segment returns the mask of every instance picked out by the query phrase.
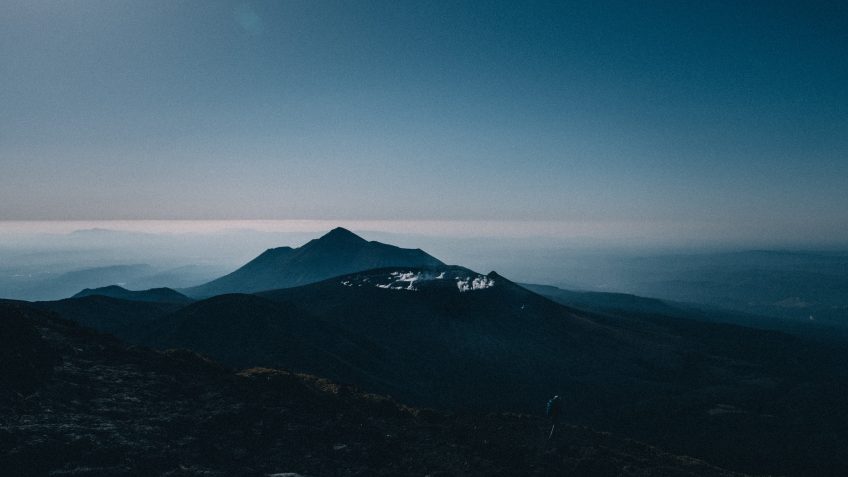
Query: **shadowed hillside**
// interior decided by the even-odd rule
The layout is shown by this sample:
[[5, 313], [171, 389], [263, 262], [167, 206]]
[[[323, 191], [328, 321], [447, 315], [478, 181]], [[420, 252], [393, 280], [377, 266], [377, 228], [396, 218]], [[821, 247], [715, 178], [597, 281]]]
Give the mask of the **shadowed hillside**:
[[[841, 364], [848, 354], [843, 348], [834, 348], [776, 332], [641, 313], [602, 314], [582, 312], [559, 305], [494, 273], [484, 276], [458, 266], [433, 269], [391, 268], [356, 273], [301, 287], [264, 292], [258, 296], [230, 295], [199, 302], [153, 323], [150, 335], [130, 337], [160, 347], [186, 346], [238, 366], [280, 366], [324, 376], [396, 397], [409, 403], [463, 411], [481, 407], [494, 411], [534, 411], [551, 393], [563, 393], [567, 415], [573, 422], [618, 432], [729, 467], [755, 473], [838, 475], [848, 464], [841, 456], [845, 435], [841, 426], [848, 421], [841, 397], [848, 388], [848, 379]], [[783, 436], [792, 434], [815, 445], [789, 445]]]
[[600, 476], [738, 476], [690, 458], [674, 456], [640, 443], [565, 424], [551, 444], [545, 441], [547, 427], [545, 421], [529, 415], [457, 415], [406, 407], [380, 396], [364, 394], [319, 378], [270, 369], [251, 369], [238, 374], [186, 351], [157, 352], [127, 347], [112, 338], [76, 326], [20, 303], [4, 302], [0, 306], [0, 356], [3, 360], [0, 394], [0, 467], [8, 477], [52, 475], [77, 476], [248, 476], [289, 473], [308, 476], [403, 476], [440, 475], [463, 476], [565, 475]]

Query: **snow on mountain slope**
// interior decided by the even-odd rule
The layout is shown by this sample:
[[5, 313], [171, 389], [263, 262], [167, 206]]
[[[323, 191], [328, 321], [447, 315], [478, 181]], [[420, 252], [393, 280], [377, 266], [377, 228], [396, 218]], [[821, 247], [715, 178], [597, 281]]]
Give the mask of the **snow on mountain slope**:
[[370, 286], [385, 289], [411, 291], [418, 291], [423, 288], [430, 287], [443, 287], [451, 285], [455, 286], [459, 292], [465, 292], [485, 289], [495, 286], [495, 280], [491, 278], [460, 267], [452, 267], [447, 269], [425, 270], [377, 270], [360, 273], [345, 277], [341, 281], [342, 285], [352, 287]]

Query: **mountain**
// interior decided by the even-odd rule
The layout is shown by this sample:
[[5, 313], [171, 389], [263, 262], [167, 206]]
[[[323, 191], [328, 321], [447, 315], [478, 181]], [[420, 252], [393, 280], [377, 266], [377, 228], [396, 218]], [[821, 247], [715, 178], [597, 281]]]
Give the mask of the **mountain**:
[[184, 303], [141, 301], [134, 301], [99, 295], [92, 295], [53, 301], [36, 302], [30, 303], [33, 307], [58, 313], [64, 318], [95, 329], [99, 331], [109, 333], [122, 337], [129, 337], [138, 336], [146, 332], [147, 327], [155, 320], [166, 316], [183, 307]]
[[156, 288], [140, 291], [132, 291], [116, 285], [113, 285], [94, 289], [86, 288], [70, 298], [81, 298], [89, 296], [104, 296], [119, 299], [143, 302], [168, 303], [186, 304], [192, 301], [190, 298], [170, 288]]
[[[155, 270], [152, 266], [144, 264], [116, 265], [73, 270], [58, 274], [51, 271], [36, 270], [31, 267], [15, 273], [11, 276], [0, 276], [0, 296], [17, 298], [29, 300], [48, 300], [67, 297], [84, 288], [93, 288], [116, 284], [130, 283], [149, 275]], [[59, 265], [43, 267], [47, 270], [54, 268], [63, 268]]]
[[459, 415], [403, 406], [385, 397], [369, 394], [319, 378], [271, 369], [251, 369], [237, 373], [188, 351], [157, 352], [130, 346], [18, 302], [0, 302], [0, 451], [0, 467], [8, 477], [53, 475], [76, 476], [257, 476], [389, 476], [456, 475], [469, 476], [557, 475], [722, 476], [738, 475], [688, 457], [679, 457], [634, 441], [580, 427], [561, 425], [554, 440], [547, 443], [547, 421], [531, 415]]
[[[365, 368], [373, 368], [379, 361], [373, 353], [373, 344], [366, 338], [359, 337], [322, 320], [291, 303], [274, 301], [250, 294], [227, 294], [197, 302], [178, 310], [169, 316], [150, 322], [141, 335], [144, 343], [153, 344], [160, 348], [186, 348], [206, 353], [234, 367], [250, 367], [259, 364], [286, 363], [288, 369], [299, 371], [318, 369], [312, 363], [322, 363], [320, 370], [331, 371], [327, 376], [338, 377], [349, 377], [347, 370], [349, 361], [361, 362]], [[135, 329], [127, 329], [130, 339], [134, 338]]]
[[182, 290], [188, 295], [194, 297], [207, 297], [228, 293], [249, 293], [267, 290], [292, 287], [316, 282], [347, 273], [383, 267], [433, 267], [444, 266], [442, 262], [419, 249], [405, 249], [373, 241], [369, 242], [343, 228], [335, 228], [325, 235], [298, 248], [284, 247], [269, 249], [239, 269], [227, 275], [202, 285]]
[[[674, 318], [732, 324], [761, 329], [775, 330], [821, 341], [844, 343], [848, 342], [848, 329], [833, 322], [801, 321], [782, 317], [735, 310], [714, 305], [680, 302], [620, 293], [578, 291], [566, 290], [549, 285], [523, 284], [521, 285], [556, 302], [585, 312], [618, 315], [659, 315]], [[768, 310], [760, 310], [762, 314]]]
[[[611, 263], [590, 262], [588, 274], [596, 276], [580, 288], [593, 289], [602, 284], [605, 289], [626, 290], [631, 293], [687, 303], [696, 303], [739, 313], [769, 318], [777, 323], [767, 326], [780, 327], [794, 332], [819, 327], [824, 334], [832, 332], [827, 328], [842, 328], [842, 336], [848, 328], [848, 254], [844, 251], [804, 251], [754, 250], [749, 251], [684, 254], [665, 254], [642, 256], [619, 256]], [[592, 269], [603, 269], [599, 274]], [[567, 277], [569, 281], [574, 281], [574, 277]]]
[[[68, 297], [86, 288], [95, 289], [115, 284], [127, 289], [140, 290], [159, 287], [180, 288], [192, 286], [220, 276], [228, 269], [217, 265], [189, 265], [170, 268], [148, 265], [122, 265], [77, 269], [72, 269], [84, 262], [84, 258], [78, 258], [71, 252], [55, 252], [38, 261], [39, 254], [32, 254], [33, 262], [25, 265], [11, 266], [3, 262], [6, 257], [0, 258], [0, 297], [28, 300], [54, 300]], [[65, 264], [61, 259], [66, 259], [73, 264]], [[19, 261], [25, 260], [18, 256]]]
[[[556, 392], [565, 396], [564, 412], [571, 422], [628, 435], [665, 448], [746, 472], [797, 475], [840, 475], [848, 470], [843, 444], [848, 441], [848, 413], [842, 401], [848, 389], [848, 374], [842, 365], [848, 357], [846, 349], [775, 332], [725, 324], [702, 322], [650, 312], [591, 313], [563, 306], [522, 287], [493, 272], [485, 276], [460, 267], [394, 267], [352, 273], [305, 286], [262, 292], [254, 296], [226, 295], [198, 302], [150, 324], [150, 334], [133, 338], [157, 347], [187, 347], [237, 366], [280, 366], [362, 386], [367, 391], [389, 394], [405, 402], [463, 412], [473, 409], [534, 412]], [[812, 444], [786, 445], [787, 434]]]
[[[387, 375], [401, 372], [402, 368], [386, 361], [387, 347], [379, 342], [386, 339], [385, 332], [373, 339], [361, 330], [338, 325], [332, 317], [326, 319], [310, 300], [276, 298], [276, 291], [259, 295], [241, 294], [221, 295], [194, 303], [160, 319], [152, 321], [142, 335], [125, 334], [125, 338], [162, 348], [179, 347], [197, 350], [233, 366], [242, 367], [283, 364], [289, 369], [317, 374], [340, 381], [370, 385], [382, 391], [398, 392], [409, 384], [408, 380], [396, 379], [394, 387], [387, 387]], [[378, 290], [436, 290], [441, 287], [451, 287], [455, 290], [478, 288], [493, 280], [460, 267], [442, 267], [439, 272], [432, 269], [404, 269], [403, 273], [392, 269], [378, 269], [332, 280], [332, 284], [352, 288], [365, 284]], [[379, 297], [371, 306], [386, 306]], [[312, 290], [311, 285], [293, 290]]]

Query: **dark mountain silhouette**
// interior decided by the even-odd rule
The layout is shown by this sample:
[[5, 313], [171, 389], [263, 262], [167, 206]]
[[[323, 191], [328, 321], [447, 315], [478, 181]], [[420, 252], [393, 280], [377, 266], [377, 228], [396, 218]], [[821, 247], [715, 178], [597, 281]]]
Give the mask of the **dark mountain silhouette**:
[[147, 332], [147, 328], [152, 321], [166, 316], [184, 306], [182, 303], [176, 303], [133, 301], [98, 295], [92, 295], [83, 297], [32, 303], [33, 307], [56, 312], [64, 318], [95, 329], [120, 336], [138, 336]]
[[188, 351], [157, 352], [135, 347], [129, 348], [113, 338], [93, 332], [17, 302], [0, 302], [0, 470], [12, 477], [52, 475], [95, 476], [254, 476], [258, 475], [317, 476], [394, 476], [453, 475], [474, 476], [557, 475], [720, 476], [738, 475], [687, 457], [678, 457], [640, 443], [570, 425], [562, 425], [554, 441], [546, 443], [546, 420], [527, 415], [457, 415], [403, 406], [385, 397], [370, 395], [319, 378], [271, 369], [250, 369], [237, 374]]
[[267, 290], [292, 287], [316, 282], [347, 273], [383, 267], [433, 267], [444, 266], [442, 262], [419, 249], [405, 249], [373, 241], [369, 242], [343, 228], [335, 228], [325, 235], [298, 248], [284, 247], [269, 249], [239, 269], [225, 276], [199, 286], [183, 290], [188, 295], [194, 297], [207, 297], [228, 293], [249, 293]]
[[[353, 273], [307, 286], [264, 292], [255, 297], [229, 295], [198, 302], [154, 323], [151, 334], [130, 338], [161, 347], [185, 346], [238, 366], [282, 366], [357, 385], [415, 404], [464, 411], [472, 409], [533, 411], [553, 393], [565, 395], [564, 412], [574, 422], [621, 433], [732, 468], [756, 473], [838, 475], [848, 469], [848, 462], [840, 456], [848, 415], [841, 397], [848, 391], [848, 377], [842, 365], [848, 352], [781, 333], [670, 317], [652, 313], [591, 313], [565, 307], [513, 283], [495, 273], [481, 275], [460, 267], [392, 268]], [[786, 434], [817, 445], [786, 446]]]
[[[314, 368], [313, 363], [322, 363], [321, 370], [331, 370], [334, 377], [349, 376], [348, 365], [351, 360], [361, 363], [365, 369], [374, 368], [379, 362], [379, 357], [373, 353], [375, 345], [366, 338], [324, 321], [289, 302], [279, 302], [253, 295], [243, 294], [230, 294], [215, 297], [192, 304], [148, 325], [142, 334], [145, 343], [154, 343], [161, 348], [179, 347], [212, 353], [218, 359], [236, 367], [249, 367], [257, 364], [286, 363], [291, 370], [304, 371]], [[137, 336], [137, 330], [127, 328], [130, 337]]]
[[45, 272], [34, 274], [30, 277], [18, 277], [12, 281], [7, 277], [0, 277], [0, 296], [8, 297], [12, 296], [30, 300], [49, 300], [68, 297], [85, 288], [93, 288], [116, 284], [132, 283], [156, 271], [152, 266], [143, 264], [132, 265], [115, 265], [80, 269], [57, 274]]
[[140, 291], [132, 291], [116, 285], [113, 285], [94, 289], [87, 288], [74, 295], [72, 298], [80, 298], [90, 296], [103, 296], [126, 300], [145, 302], [170, 303], [186, 304], [192, 301], [190, 298], [170, 288], [156, 288]]

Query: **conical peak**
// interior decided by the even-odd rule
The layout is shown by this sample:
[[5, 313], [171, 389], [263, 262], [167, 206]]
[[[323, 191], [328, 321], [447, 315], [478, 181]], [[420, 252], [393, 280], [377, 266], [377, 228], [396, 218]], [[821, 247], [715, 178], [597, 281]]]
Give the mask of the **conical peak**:
[[336, 227], [318, 239], [320, 242], [368, 242], [347, 229], [340, 227]]

